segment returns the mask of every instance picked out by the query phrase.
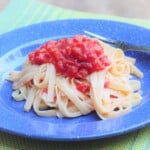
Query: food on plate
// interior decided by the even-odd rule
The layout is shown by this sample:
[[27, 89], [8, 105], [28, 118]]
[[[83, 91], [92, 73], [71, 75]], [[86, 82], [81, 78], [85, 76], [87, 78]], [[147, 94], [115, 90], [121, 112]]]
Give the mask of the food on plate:
[[33, 109], [37, 115], [42, 116], [74, 117], [90, 114], [94, 110], [102, 120], [122, 115], [132, 110], [133, 107], [139, 104], [142, 98], [140, 91], [141, 85], [139, 80], [133, 78], [134, 75], [139, 78], [143, 78], [143, 74], [135, 65], [136, 59], [126, 56], [122, 50], [113, 47], [95, 38], [91, 38], [83, 35], [76, 35], [71, 38], [65, 38], [57, 40], [51, 40], [47, 42], [28, 54], [28, 58], [22, 66], [21, 71], [11, 71], [6, 80], [13, 81], [13, 88], [12, 97], [17, 101], [25, 100], [24, 109], [27, 112]]

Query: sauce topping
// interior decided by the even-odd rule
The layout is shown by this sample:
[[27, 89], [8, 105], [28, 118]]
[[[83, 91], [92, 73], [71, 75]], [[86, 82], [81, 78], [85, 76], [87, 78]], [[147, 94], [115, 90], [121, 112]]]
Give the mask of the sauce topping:
[[76, 35], [76, 36], [72, 38], [68, 38], [57, 40], [59, 41], [51, 40], [49, 41], [43, 45], [39, 48], [28, 54], [29, 61], [33, 64], [42, 65], [40, 64], [50, 63], [54, 64], [55, 67], [57, 72], [65, 76], [65, 77], [78, 78], [84, 78], [91, 73], [105, 69], [106, 66], [110, 65], [110, 62], [108, 58], [104, 53], [103, 48], [99, 42], [98, 40], [89, 38], [82, 35]]

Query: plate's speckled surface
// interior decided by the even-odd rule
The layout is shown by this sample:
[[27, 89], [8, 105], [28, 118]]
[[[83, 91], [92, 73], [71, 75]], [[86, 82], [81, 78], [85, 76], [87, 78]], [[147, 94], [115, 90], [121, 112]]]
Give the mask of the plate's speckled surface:
[[27, 53], [33, 50], [40, 45], [46, 41], [50, 39], [56, 39], [64, 37], [68, 37], [72, 36], [76, 34], [84, 34], [83, 30], [88, 30], [97, 34], [114, 39], [118, 39], [134, 44], [150, 45], [150, 30], [136, 26], [131, 25], [123, 23], [110, 21], [100, 20], [81, 19], [79, 20], [66, 20], [47, 22], [33, 25], [18, 29], [7, 33], [0, 36], [0, 119], [1, 117], [0, 126], [0, 130], [6, 131], [12, 133], [24, 136], [35, 138], [51, 140], [85, 140], [109, 137], [125, 133], [145, 126], [146, 125], [150, 124], [150, 108], [149, 110], [150, 102], [150, 53], [128, 52], [127, 55], [135, 57], [137, 60], [137, 65], [144, 73], [144, 78], [140, 80], [142, 84], [143, 98], [141, 104], [134, 108], [133, 111], [125, 115], [112, 119], [104, 120], [100, 120], [95, 113], [89, 115], [76, 118], [72, 119], [63, 118], [59, 119], [55, 117], [40, 117], [35, 115], [33, 111], [27, 113], [23, 111], [23, 106], [24, 102], [18, 102], [14, 101], [11, 97], [12, 88], [12, 84], [4, 79], [8, 72], [15, 69], [20, 69], [21, 64], [23, 63], [26, 58]]

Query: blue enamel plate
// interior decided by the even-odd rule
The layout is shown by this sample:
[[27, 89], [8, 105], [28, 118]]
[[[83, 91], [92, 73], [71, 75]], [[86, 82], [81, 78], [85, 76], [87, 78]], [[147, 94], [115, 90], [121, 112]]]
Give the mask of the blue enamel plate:
[[12, 90], [12, 83], [5, 80], [6, 75], [11, 71], [16, 69], [20, 69], [21, 65], [27, 58], [27, 54], [47, 41], [51, 39], [57, 39], [67, 37], [71, 37], [77, 34], [84, 34], [84, 30], [85, 30], [116, 40], [121, 40], [133, 44], [146, 45], [150, 45], [150, 30], [140, 27], [124, 23], [111, 21], [102, 20], [86, 19], [81, 19], [77, 20], [61, 20], [57, 21], [45, 22], [28, 26], [0, 35], [0, 121], [0, 130], [3, 131], [23, 136], [28, 137], [46, 140], [71, 141], [72, 140], [86, 140], [97, 139], [115, 136], [136, 130], [150, 124], [150, 53], [134, 52], [129, 52], [125, 54], [137, 58], [136, 66], [144, 73], [144, 77], [141, 81], [142, 87], [142, 94], [143, 98], [141, 103], [138, 106], [134, 107], [132, 111], [124, 115], [112, 119], [104, 120], [99, 119], [95, 112], [91, 113], [91, 114], [71, 119], [66, 118], [48, 117], [40, 117], [36, 115], [33, 111], [28, 112], [24, 112], [23, 109], [24, 101], [20, 102], [14, 101], [11, 96]]

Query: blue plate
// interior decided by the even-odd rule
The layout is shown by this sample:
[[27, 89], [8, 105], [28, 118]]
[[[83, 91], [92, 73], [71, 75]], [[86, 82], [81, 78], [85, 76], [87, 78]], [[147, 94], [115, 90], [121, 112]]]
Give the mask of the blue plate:
[[43, 43], [50, 39], [57, 39], [65, 37], [71, 37], [76, 34], [84, 34], [83, 30], [87, 30], [101, 35], [109, 38], [122, 40], [129, 43], [134, 44], [150, 45], [150, 30], [136, 26], [119, 22], [108, 21], [104, 20], [78, 19], [80, 20], [66, 20], [47, 22], [32, 25], [9, 32], [0, 36], [0, 121], [0, 130], [19, 135], [29, 137], [47, 140], [64, 140], [68, 141], [75, 140], [86, 140], [102, 138], [114, 136], [126, 133], [143, 127], [150, 124], [150, 57], [150, 53], [132, 52], [128, 52], [127, 55], [135, 57], [137, 60], [137, 66], [142, 70], [145, 78], [141, 79], [143, 95], [143, 99], [141, 103], [130, 112], [122, 116], [111, 119], [105, 120], [100, 120], [96, 114], [92, 113], [88, 115], [76, 118], [70, 119], [65, 118], [59, 119], [55, 117], [40, 117], [36, 115], [33, 111], [28, 112], [24, 112], [23, 109], [24, 102], [18, 102], [14, 101], [11, 97], [12, 88], [12, 84], [4, 79], [8, 72], [15, 69], [20, 69], [21, 64], [25, 61], [28, 52], [30, 52]]

